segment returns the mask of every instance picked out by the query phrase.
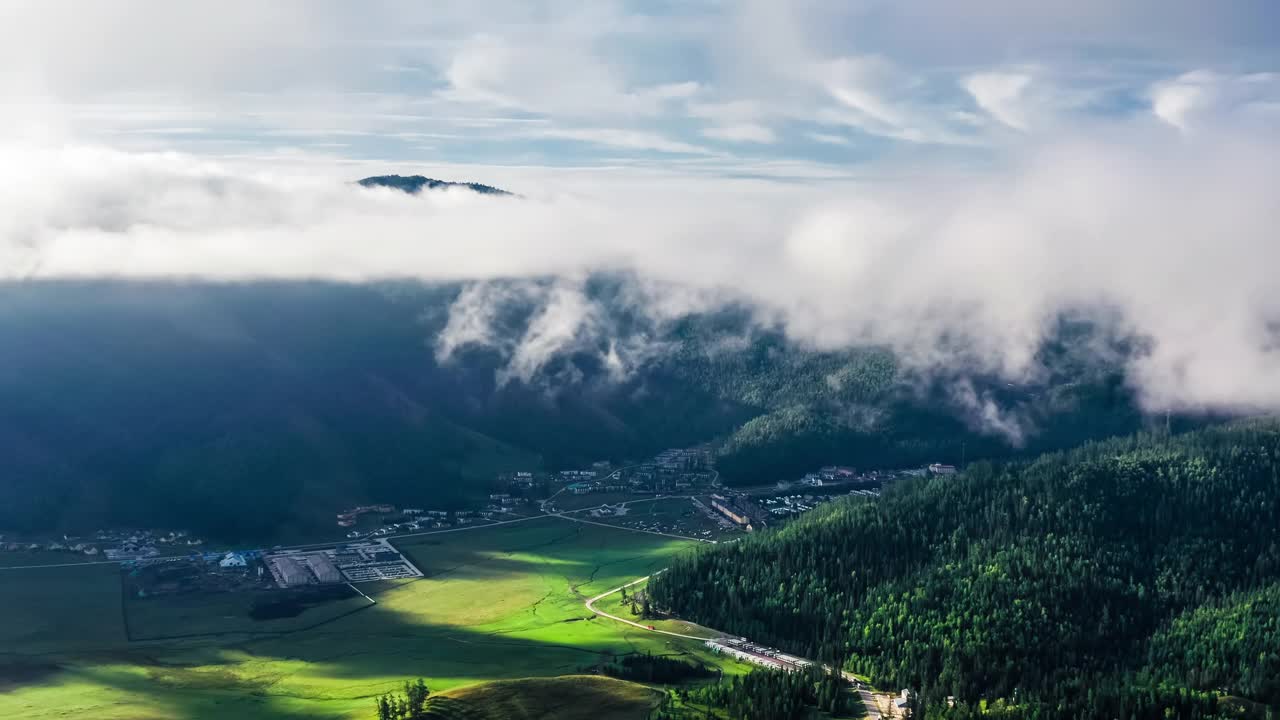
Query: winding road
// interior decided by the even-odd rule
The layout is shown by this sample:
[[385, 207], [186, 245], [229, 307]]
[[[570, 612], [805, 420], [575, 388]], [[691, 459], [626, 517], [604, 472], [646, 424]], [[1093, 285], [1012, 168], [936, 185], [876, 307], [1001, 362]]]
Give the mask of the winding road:
[[588, 611], [615, 621], [638, 628], [645, 631], [704, 642], [710, 638], [661, 630], [601, 611], [594, 607], [594, 603], [604, 598], [619, 592], [626, 588], [648, 581], [653, 576], [646, 576], [600, 594], [585, 601], [585, 606]]
[[[691, 635], [658, 629], [598, 610], [593, 604], [625, 589], [648, 581], [654, 575], [643, 577], [597, 595], [585, 601], [585, 606], [588, 611], [600, 616], [649, 632], [703, 642], [714, 638]], [[841, 671], [841, 675], [856, 688], [866, 712], [865, 718], [872, 720], [882, 720], [887, 717], [892, 717], [892, 696], [882, 693], [874, 693], [860, 683], [856, 677], [849, 673]], [[882, 710], [885, 706], [889, 708], [890, 715], [886, 716]], [[720, 638], [726, 635], [714, 631]]]

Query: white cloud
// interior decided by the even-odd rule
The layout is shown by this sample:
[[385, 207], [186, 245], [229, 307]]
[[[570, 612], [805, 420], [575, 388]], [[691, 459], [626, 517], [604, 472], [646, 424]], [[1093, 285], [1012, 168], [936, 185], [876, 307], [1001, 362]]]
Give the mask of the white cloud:
[[[556, 352], [587, 347], [620, 373], [644, 354], [612, 338], [573, 280], [593, 271], [626, 271], [662, 290], [667, 314], [710, 298], [745, 302], [804, 342], [825, 346], [888, 344], [922, 367], [963, 363], [1013, 377], [1033, 371], [1033, 349], [1056, 311], [1107, 305], [1153, 344], [1131, 370], [1151, 406], [1280, 407], [1274, 282], [1279, 88], [1276, 74], [1222, 69], [1276, 66], [1277, 28], [1252, 11], [1229, 8], [1207, 15], [1191, 0], [1075, 3], [1069, 8], [996, 0], [966, 4], [817, 2], [666, 5], [677, 17], [646, 14], [620, 3], [366, 3], [357, 8], [301, 0], [91, 4], [52, 0], [0, 4], [0, 278], [91, 276], [365, 280], [392, 277], [478, 282], [454, 310], [442, 359], [468, 343], [497, 343], [485, 309], [515, 292], [542, 312], [528, 338], [511, 340], [511, 377], [538, 372]], [[513, 185], [523, 200], [437, 192], [415, 197], [351, 187], [358, 167], [365, 175], [399, 170]], [[868, 149], [865, 164], [824, 164], [780, 155], [803, 141]], [[573, 169], [539, 168], [536, 140], [576, 141]], [[509, 141], [502, 165], [471, 166], [481, 141]], [[423, 168], [402, 153], [424, 139], [446, 159]], [[285, 145], [338, 137], [329, 156]], [[1145, 90], [1152, 115], [1126, 109]], [[699, 136], [733, 143], [710, 151]], [[1152, 132], [1162, 122], [1183, 132]]]
[[756, 143], [767, 144], [774, 143], [777, 139], [772, 129], [762, 125], [750, 123], [729, 125], [707, 128], [702, 131], [703, 135], [709, 138], [734, 143]]
[[1197, 70], [1154, 84], [1149, 93], [1153, 112], [1158, 118], [1182, 131], [1190, 131], [1201, 122], [1220, 120], [1223, 115], [1230, 115], [1241, 121], [1274, 121], [1279, 114], [1276, 109], [1280, 106], [1280, 75], [1273, 73], [1257, 73], [1241, 75], [1226, 75], [1207, 70]]
[[707, 149], [650, 132], [609, 128], [549, 128], [544, 130], [529, 132], [526, 136], [579, 141], [618, 148], [637, 150], [650, 150], [667, 153], [690, 154], [711, 154]]
[[843, 136], [825, 133], [809, 133], [808, 137], [814, 141], [825, 144], [845, 146], [851, 145], [850, 140]]
[[963, 84], [980, 108], [1008, 127], [1025, 132], [1029, 129], [1028, 113], [1024, 103], [1024, 92], [1031, 81], [1030, 76], [1019, 73], [985, 72], [971, 75], [964, 79]]
[[1211, 104], [1218, 78], [1215, 74], [1201, 71], [1185, 74], [1173, 80], [1163, 81], [1155, 85], [1151, 90], [1152, 110], [1157, 117], [1169, 124], [1182, 130], [1189, 130], [1189, 121], [1192, 115]]
[[821, 64], [814, 70], [824, 90], [838, 103], [838, 107], [825, 109], [814, 115], [819, 122], [856, 128], [868, 134], [915, 143], [946, 144], [971, 144], [978, 140], [968, 132], [968, 125], [951, 126], [948, 113], [941, 111], [929, 97], [928, 87], [923, 79], [904, 70], [886, 58], [875, 56], [841, 57]]
[[[1206, 124], [1190, 136], [1154, 132], [1136, 118], [1025, 144], [983, 170], [958, 173], [944, 164], [918, 163], [914, 174], [889, 181], [797, 186], [625, 172], [541, 171], [524, 179], [523, 200], [450, 192], [414, 196], [362, 189], [313, 173], [285, 173], [277, 166], [246, 172], [172, 153], [140, 155], [73, 147], [56, 150], [5, 148], [9, 161], [0, 171], [0, 271], [9, 278], [85, 276], [330, 279], [352, 281], [394, 277], [474, 281], [522, 279], [550, 289], [527, 295], [539, 312], [529, 335], [509, 345], [509, 377], [536, 375], [556, 353], [585, 348], [616, 365], [644, 355], [619, 344], [573, 279], [598, 271], [629, 272], [658, 288], [685, 288], [662, 314], [706, 306], [704, 298], [745, 303], [764, 321], [778, 321], [798, 341], [822, 347], [888, 345], [917, 367], [965, 367], [1018, 379], [1035, 374], [1035, 347], [1058, 312], [1104, 312], [1149, 341], [1151, 352], [1135, 359], [1130, 372], [1149, 407], [1280, 408], [1280, 360], [1275, 353], [1280, 309], [1273, 278], [1280, 256], [1273, 234], [1280, 221], [1272, 190], [1280, 180], [1280, 147], [1274, 132], [1224, 121]], [[444, 358], [467, 342], [494, 342], [483, 304], [502, 300], [489, 288], [449, 322], [453, 339], [438, 348]]]

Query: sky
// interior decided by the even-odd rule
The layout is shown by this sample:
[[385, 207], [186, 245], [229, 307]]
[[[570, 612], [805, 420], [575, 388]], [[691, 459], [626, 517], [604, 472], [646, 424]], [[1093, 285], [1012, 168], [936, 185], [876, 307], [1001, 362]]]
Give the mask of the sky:
[[1267, 0], [1148, 0], [1027, 3], [1009, 0], [956, 3], [917, 0], [686, 2], [448, 2], [295, 0], [214, 2], [9, 0], [0, 7], [0, 78], [8, 132], [29, 137], [76, 138], [135, 150], [168, 149], [221, 157], [315, 156], [404, 167], [486, 166], [643, 167], [701, 175], [825, 179], [855, 176], [880, 161], [907, 162], [920, 156], [976, 164], [994, 149], [1099, 119], [1156, 112], [1173, 124], [1186, 125], [1216, 104], [1268, 103], [1275, 91], [1280, 8]]
[[[597, 342], [614, 330], [582, 289], [592, 272], [635, 276], [634, 302], [659, 322], [729, 302], [753, 308], [760, 320], [812, 348], [886, 345], [917, 368], [966, 368], [1022, 381], [1036, 376], [1035, 350], [1064, 312], [1103, 320], [1148, 349], [1128, 360], [1130, 380], [1149, 409], [1280, 410], [1280, 293], [1275, 293], [1280, 212], [1280, 4], [1266, 0], [1017, 1], [565, 2], [220, 1], [214, 2], [7, 0], [0, 13], [0, 281], [72, 277], [329, 280], [358, 283], [390, 277], [465, 283], [437, 352], [446, 357], [464, 343], [503, 343], [514, 376], [529, 378], [558, 353], [581, 347], [611, 346], [609, 362], [625, 371], [656, 351], [636, 342]], [[408, 172], [498, 185], [519, 195], [496, 198], [449, 191], [412, 196], [354, 186], [359, 176]], [[534, 304], [537, 322], [525, 339], [495, 338], [485, 322], [503, 302]]]

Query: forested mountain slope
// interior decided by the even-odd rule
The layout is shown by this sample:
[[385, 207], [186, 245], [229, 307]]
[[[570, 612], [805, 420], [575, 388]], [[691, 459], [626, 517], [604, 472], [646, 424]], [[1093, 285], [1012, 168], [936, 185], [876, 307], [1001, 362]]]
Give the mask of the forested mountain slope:
[[[0, 283], [0, 529], [78, 529], [113, 524], [183, 527], [231, 538], [287, 533], [292, 527], [330, 527], [333, 512], [344, 504], [372, 501], [449, 507], [490, 491], [489, 483], [500, 470], [579, 467], [595, 459], [642, 459], [666, 447], [723, 440], [719, 468], [729, 484], [770, 483], [832, 462], [879, 468], [1013, 454], [1134, 430], [1144, 422], [1117, 367], [1087, 363], [1046, 345], [1046, 375], [1034, 385], [1010, 387], [994, 378], [963, 380], [1026, 424], [1023, 446], [985, 428], [952, 395], [953, 379], [916, 377], [884, 348], [821, 351], [798, 346], [737, 308], [703, 311], [658, 325], [637, 308], [627, 277], [599, 276], [586, 281], [580, 291], [607, 334], [573, 339], [528, 378], [507, 374], [514, 347], [528, 338], [541, 310], [527, 284], [494, 314], [491, 343], [464, 343], [443, 359], [435, 351], [467, 289], [456, 284], [259, 282], [236, 283], [84, 281]], [[606, 365], [614, 345], [636, 346], [642, 359], [621, 374]]]
[[[1275, 663], [1274, 621], [1266, 618], [1280, 571], [1280, 430], [1275, 421], [1255, 421], [1175, 436], [1145, 435], [1099, 443], [1027, 462], [973, 465], [962, 475], [910, 482], [890, 489], [877, 501], [852, 500], [826, 506], [783, 528], [682, 558], [650, 585], [656, 603], [689, 619], [805, 654], [840, 662], [886, 686], [919, 688], [936, 713], [959, 717], [975, 711], [980, 700], [1004, 700], [1001, 717], [1161, 717], [1165, 707], [1182, 717], [1202, 716], [1216, 706], [1212, 698], [1194, 693], [1222, 687], [1275, 703], [1268, 673]], [[1244, 617], [1253, 633], [1247, 640], [1236, 637]], [[947, 695], [960, 701], [944, 713]]]

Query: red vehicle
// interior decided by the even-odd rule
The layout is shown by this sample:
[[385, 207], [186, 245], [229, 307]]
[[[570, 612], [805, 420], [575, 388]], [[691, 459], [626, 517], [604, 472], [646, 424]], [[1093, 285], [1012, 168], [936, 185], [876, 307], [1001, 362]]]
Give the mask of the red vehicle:
[[648, 626], [647, 626], [649, 630], [655, 630], [656, 628], [654, 626], [650, 625]]

